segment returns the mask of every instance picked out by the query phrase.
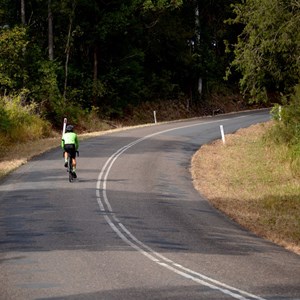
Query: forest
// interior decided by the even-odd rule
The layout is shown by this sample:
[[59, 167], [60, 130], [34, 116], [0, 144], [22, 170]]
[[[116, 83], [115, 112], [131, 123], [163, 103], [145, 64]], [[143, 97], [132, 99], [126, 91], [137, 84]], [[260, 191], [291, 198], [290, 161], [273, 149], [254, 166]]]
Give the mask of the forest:
[[[299, 49], [300, 1], [295, 0], [66, 0], [0, 0], [0, 138], [12, 137], [13, 128], [26, 120], [28, 129], [30, 124], [38, 136], [48, 132], [48, 128], [60, 128], [64, 116], [87, 131], [98, 120], [124, 120], [137, 117], [134, 113], [135, 108], [146, 106], [166, 109], [173, 106], [173, 111], [186, 111], [186, 116], [214, 113], [211, 100], [214, 96], [223, 101], [234, 101], [244, 108], [253, 103], [268, 106], [278, 103], [283, 105], [297, 107], [297, 87], [299, 83], [300, 65]], [[138, 122], [146, 122], [142, 115]]]
[[19, 93], [28, 102], [34, 102], [44, 117], [54, 123], [60, 122], [63, 115], [77, 116], [80, 110], [96, 110], [98, 114], [106, 118], [121, 118], [128, 108], [137, 106], [144, 102], [185, 99], [191, 103], [199, 101], [199, 80], [205, 88], [204, 93], [209, 93], [223, 81], [227, 60], [223, 40], [230, 37], [229, 27], [223, 22], [230, 14], [230, 1], [183, 1], [140, 1], [136, 0], [124, 1], [120, 0], [110, 1], [59, 0], [40, 1], [24, 0], [20, 1], [2, 0], [0, 20], [1, 28], [0, 54], [1, 64], [0, 86], [2, 94]]

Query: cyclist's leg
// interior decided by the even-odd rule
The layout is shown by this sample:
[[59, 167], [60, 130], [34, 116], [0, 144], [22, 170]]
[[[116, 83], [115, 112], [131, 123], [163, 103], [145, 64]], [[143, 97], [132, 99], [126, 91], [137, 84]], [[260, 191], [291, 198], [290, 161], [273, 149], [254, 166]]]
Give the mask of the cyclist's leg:
[[68, 153], [65, 149], [64, 156], [65, 163], [64, 161], [64, 165], [66, 168], [68, 164], [67, 159], [68, 161]]
[[77, 178], [76, 169], [76, 159], [74, 158], [72, 158], [72, 163], [73, 167], [72, 171], [74, 179], [75, 178]]
[[65, 152], [64, 154], [65, 162], [65, 167], [67, 167], [67, 163], [69, 153], [73, 159], [74, 153], [73, 155], [74, 149], [74, 145], [72, 144], [65, 144], [64, 148]]
[[75, 178], [77, 178], [76, 171], [76, 153], [75, 144], [74, 147], [71, 153], [69, 154], [71, 154], [72, 162], [72, 168], [73, 166], [72, 170], [73, 176]]
[[67, 164], [68, 168], [68, 172], [69, 170], [71, 173], [72, 169], [72, 159], [70, 153], [68, 153]]
[[76, 158], [72, 158], [73, 170], [76, 170]]

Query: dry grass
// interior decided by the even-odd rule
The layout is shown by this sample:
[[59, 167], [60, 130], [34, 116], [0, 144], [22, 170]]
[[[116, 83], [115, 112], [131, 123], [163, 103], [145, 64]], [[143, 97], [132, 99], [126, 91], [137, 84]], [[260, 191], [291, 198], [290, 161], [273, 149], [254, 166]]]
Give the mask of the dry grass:
[[45, 139], [41, 141], [33, 141], [26, 143], [19, 143], [12, 146], [6, 147], [6, 150], [1, 153], [0, 160], [0, 178], [3, 177], [23, 164], [24, 164], [33, 157], [45, 152], [46, 151], [57, 146], [60, 142], [60, 137]]
[[216, 141], [211, 144], [203, 146], [194, 156], [192, 162], [192, 174], [195, 187], [217, 208], [222, 211], [244, 227], [261, 236], [300, 254], [300, 179], [294, 177], [285, 158], [286, 149], [282, 148], [275, 149], [268, 146], [264, 143], [262, 137], [272, 124], [272, 122], [252, 126], [246, 129], [242, 129], [234, 134], [226, 135], [226, 142], [225, 146], [221, 141]]

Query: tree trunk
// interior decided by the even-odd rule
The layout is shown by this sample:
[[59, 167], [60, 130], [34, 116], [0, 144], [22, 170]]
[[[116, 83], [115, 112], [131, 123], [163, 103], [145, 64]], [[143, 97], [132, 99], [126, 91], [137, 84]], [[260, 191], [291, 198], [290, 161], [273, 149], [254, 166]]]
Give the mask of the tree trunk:
[[51, 6], [51, 0], [48, 0], [48, 47], [49, 59], [51, 62], [54, 58], [54, 50], [53, 33], [53, 18]]
[[66, 47], [65, 52], [66, 52], [65, 69], [65, 77], [64, 88], [63, 97], [65, 100], [66, 96], [67, 85], [68, 77], [68, 67], [70, 52], [70, 42], [71, 32], [72, 22], [70, 19], [69, 29], [68, 34]]
[[26, 25], [25, 10], [25, 0], [21, 0], [21, 21], [22, 25]]
[[96, 106], [97, 98], [97, 89], [98, 71], [98, 59], [97, 46], [95, 46], [94, 51], [94, 55], [93, 72], [93, 105]]
[[74, 0], [73, 3], [72, 7], [72, 11], [70, 15], [69, 22], [69, 28], [68, 33], [66, 46], [65, 51], [66, 55], [65, 68], [65, 78], [64, 87], [63, 98], [66, 99], [67, 84], [68, 78], [68, 66], [70, 54], [71, 42], [71, 37], [73, 21], [74, 14], [75, 12], [76, 0]]

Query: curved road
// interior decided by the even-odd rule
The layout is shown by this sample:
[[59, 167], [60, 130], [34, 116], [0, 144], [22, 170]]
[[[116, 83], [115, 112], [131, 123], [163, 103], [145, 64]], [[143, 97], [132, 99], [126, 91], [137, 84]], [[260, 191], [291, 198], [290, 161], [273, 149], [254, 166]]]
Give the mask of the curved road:
[[173, 300], [192, 299], [300, 299], [300, 261], [299, 256], [249, 233], [212, 208], [193, 187], [189, 170], [191, 157], [200, 146], [220, 137], [219, 125], [223, 125], [226, 133], [233, 132], [240, 128], [268, 120], [268, 111], [256, 111], [145, 127], [112, 133], [82, 142], [78, 162], [78, 180], [72, 183], [68, 182], [60, 148], [48, 152], [23, 166], [0, 183], [0, 299], [103, 299], [107, 300], [132, 299], [169, 299]]

